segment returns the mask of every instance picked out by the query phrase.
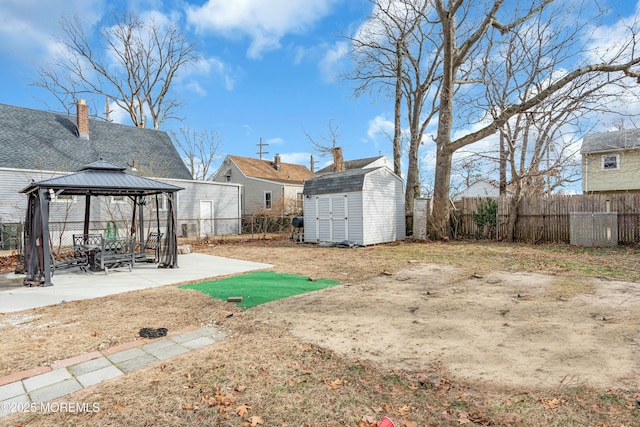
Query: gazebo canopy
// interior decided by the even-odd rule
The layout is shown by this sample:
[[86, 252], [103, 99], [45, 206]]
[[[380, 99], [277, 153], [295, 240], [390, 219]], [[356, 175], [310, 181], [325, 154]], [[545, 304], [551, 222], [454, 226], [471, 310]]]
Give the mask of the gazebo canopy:
[[183, 188], [127, 173], [125, 168], [100, 160], [83, 167], [79, 172], [63, 176], [32, 183], [20, 192], [28, 194], [41, 188], [50, 189], [65, 195], [85, 195], [100, 196], [121, 195], [144, 196], [165, 193], [177, 192]]
[[[44, 286], [51, 286], [51, 250], [49, 244], [49, 205], [52, 191], [57, 195], [82, 195], [86, 196], [84, 227], [84, 233], [88, 235], [90, 218], [90, 196], [129, 196], [134, 203], [133, 218], [132, 223], [135, 225], [136, 207], [143, 204], [143, 199], [147, 196], [166, 194], [168, 203], [166, 227], [166, 243], [161, 254], [160, 267], [177, 268], [177, 239], [175, 231], [176, 219], [175, 205], [176, 193], [184, 188], [127, 173], [125, 168], [100, 160], [82, 168], [76, 173], [32, 183], [21, 191], [29, 196], [25, 225], [24, 248], [24, 270], [28, 273], [24, 283], [43, 282]], [[142, 245], [144, 225], [143, 209], [138, 210], [139, 234], [138, 239]], [[136, 234], [135, 226], [131, 226], [131, 234]]]

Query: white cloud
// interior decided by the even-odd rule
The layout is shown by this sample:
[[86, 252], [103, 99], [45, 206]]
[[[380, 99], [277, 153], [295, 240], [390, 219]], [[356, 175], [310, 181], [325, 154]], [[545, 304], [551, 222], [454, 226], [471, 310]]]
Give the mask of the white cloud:
[[281, 154], [281, 161], [285, 163], [297, 164], [302, 165], [309, 167], [311, 154], [303, 152], [296, 153], [287, 153]]
[[269, 145], [281, 145], [285, 143], [285, 142], [282, 138], [278, 137], [274, 137], [266, 140], [265, 143]]
[[377, 140], [381, 138], [388, 140], [393, 137], [394, 131], [394, 123], [386, 119], [384, 115], [377, 115], [374, 119], [370, 120], [367, 132], [368, 137], [372, 140]]
[[187, 7], [187, 19], [189, 23], [195, 26], [197, 30], [202, 32], [211, 31], [220, 33], [226, 36], [245, 35], [252, 39], [246, 55], [252, 58], [260, 58], [264, 52], [280, 48], [280, 40], [289, 33], [301, 33], [328, 14], [331, 6], [336, 0], [272, 0], [268, 1], [258, 0], [208, 0], [204, 5]]
[[342, 62], [349, 53], [349, 47], [348, 42], [340, 41], [331, 46], [326, 46], [326, 51], [322, 59], [319, 64], [319, 68], [324, 81], [327, 82], [333, 82], [339, 74], [342, 68]]
[[46, 63], [58, 50], [54, 39], [61, 35], [60, 20], [63, 16], [70, 17], [76, 14], [88, 25], [95, 24], [99, 19], [104, 8], [105, 0], [49, 0], [44, 2], [40, 0], [2, 0], [2, 19], [0, 19], [0, 38], [2, 42], [0, 46], [0, 53], [6, 52], [6, 56], [11, 57], [25, 65], [36, 68]]

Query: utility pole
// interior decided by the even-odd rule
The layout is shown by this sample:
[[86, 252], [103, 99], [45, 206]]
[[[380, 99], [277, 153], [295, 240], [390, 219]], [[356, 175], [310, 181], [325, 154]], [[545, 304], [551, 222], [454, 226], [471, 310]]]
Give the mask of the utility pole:
[[259, 159], [262, 160], [263, 154], [269, 154], [268, 152], [264, 151], [263, 152], [263, 147], [266, 146], [270, 145], [262, 142], [262, 138], [260, 138], [260, 143], [255, 145], [259, 146], [259, 152], [256, 154], [259, 154]]
[[315, 162], [314, 157], [312, 154], [310, 157], [310, 169], [312, 173], [315, 173]]

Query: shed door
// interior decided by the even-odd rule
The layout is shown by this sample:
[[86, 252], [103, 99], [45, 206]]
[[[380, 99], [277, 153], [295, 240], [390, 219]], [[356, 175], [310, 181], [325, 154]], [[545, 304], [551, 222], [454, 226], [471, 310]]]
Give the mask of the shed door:
[[348, 239], [348, 221], [347, 194], [340, 195], [316, 196], [316, 234], [318, 241], [328, 241], [339, 242]]
[[200, 236], [205, 237], [209, 235], [214, 235], [214, 210], [213, 201], [207, 200], [200, 200]]

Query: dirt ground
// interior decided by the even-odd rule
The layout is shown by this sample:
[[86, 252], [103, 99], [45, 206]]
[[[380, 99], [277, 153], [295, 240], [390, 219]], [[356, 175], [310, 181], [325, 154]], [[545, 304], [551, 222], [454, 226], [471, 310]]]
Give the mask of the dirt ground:
[[[639, 251], [632, 249], [589, 251], [566, 247], [536, 247], [482, 244], [406, 243], [354, 249], [322, 248], [315, 245], [297, 245], [290, 241], [205, 244], [196, 247], [199, 252], [274, 264], [276, 271], [341, 280], [342, 285], [257, 306], [241, 314], [234, 306], [171, 286], [16, 313], [0, 314], [0, 332], [4, 336], [0, 362], [0, 375], [44, 365], [56, 360], [134, 340], [140, 326], [163, 326], [173, 330], [195, 325], [216, 325], [238, 335], [251, 330], [251, 324], [287, 332], [301, 341], [335, 352], [346, 360], [361, 360], [388, 369], [419, 373], [445, 372], [452, 380], [498, 390], [556, 390], [560, 387], [594, 387], [601, 390], [624, 389], [637, 394], [640, 377], [640, 329], [640, 282]], [[228, 313], [236, 313], [243, 326], [234, 333]]]
[[463, 268], [431, 264], [417, 264], [389, 276], [383, 275], [366, 282], [293, 297], [257, 308], [254, 315], [264, 321], [287, 328], [302, 339], [355, 358], [366, 358], [390, 367], [416, 371], [431, 363], [440, 363], [456, 379], [471, 382], [481, 382], [513, 388], [544, 388], [570, 384], [584, 384], [596, 387], [636, 387], [640, 378], [640, 361], [637, 356], [640, 342], [640, 289], [636, 283], [591, 279], [582, 285], [588, 293], [564, 297], [560, 294], [565, 279], [536, 273], [511, 273], [496, 271], [484, 276], [470, 276]]
[[[568, 383], [604, 387], [636, 387], [640, 377], [640, 361], [637, 356], [640, 345], [640, 286], [636, 283], [600, 278], [569, 278], [562, 275], [527, 272], [500, 271], [498, 264], [482, 274], [472, 273], [468, 267], [420, 262], [411, 258], [402, 268], [387, 258], [387, 268], [379, 263], [385, 258], [380, 248], [350, 249], [321, 248], [307, 245], [282, 247], [277, 251], [268, 250], [269, 245], [260, 244], [245, 251], [244, 258], [276, 263], [276, 270], [340, 279], [345, 285], [277, 301], [252, 309], [252, 315], [259, 321], [285, 328], [303, 340], [334, 350], [346, 356], [367, 359], [399, 369], [418, 370], [426, 364], [439, 363], [458, 379], [511, 387], [549, 387]], [[49, 334], [22, 334], [13, 338], [14, 345], [20, 345], [23, 360], [25, 347], [52, 346], [46, 335], [55, 335], [55, 330], [73, 329], [79, 335], [92, 335], [103, 340], [86, 340], [87, 347], [104, 348], [135, 337], [109, 336], [108, 330], [121, 330], [114, 322], [103, 322], [104, 332], [68, 307], [44, 308], [11, 315], [0, 315], [0, 329], [13, 326], [17, 331], [31, 325]], [[149, 306], [179, 320], [180, 326], [187, 327], [192, 320], [186, 314], [193, 309], [205, 313], [208, 301], [189, 301], [168, 297]], [[111, 306], [118, 313], [127, 312], [127, 295], [119, 295], [106, 304], [101, 300], [77, 304], [92, 311]], [[242, 244], [203, 246], [200, 251], [226, 252], [242, 258]], [[66, 320], [57, 313], [56, 320], [44, 321], [46, 311], [64, 311], [73, 321]], [[73, 356], [74, 345], [70, 342], [62, 344], [69, 349], [64, 356]], [[77, 331], [84, 323], [91, 331]], [[54, 361], [55, 356], [38, 364]], [[218, 319], [227, 312], [211, 316]], [[169, 286], [166, 292], [177, 292]], [[140, 301], [148, 299], [140, 293]], [[130, 321], [127, 314], [121, 321]]]

